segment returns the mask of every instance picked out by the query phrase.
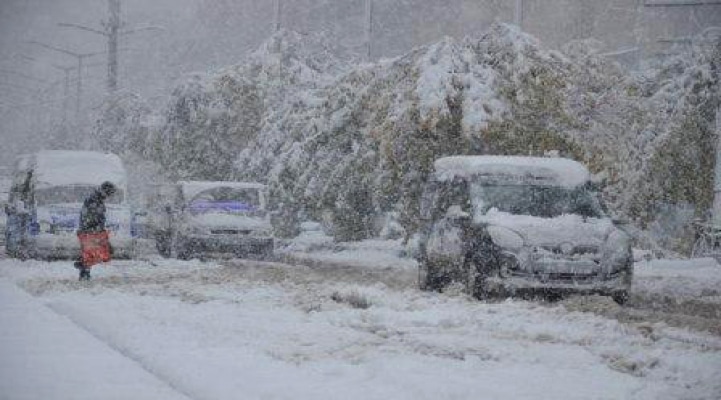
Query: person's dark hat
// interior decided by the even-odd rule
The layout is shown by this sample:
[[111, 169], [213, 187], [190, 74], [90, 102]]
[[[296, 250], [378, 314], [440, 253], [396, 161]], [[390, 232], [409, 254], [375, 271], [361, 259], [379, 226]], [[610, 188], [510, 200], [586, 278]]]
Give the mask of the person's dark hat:
[[100, 191], [107, 197], [108, 197], [112, 195], [116, 192], [117, 192], [117, 188], [112, 182], [106, 181], [100, 185]]

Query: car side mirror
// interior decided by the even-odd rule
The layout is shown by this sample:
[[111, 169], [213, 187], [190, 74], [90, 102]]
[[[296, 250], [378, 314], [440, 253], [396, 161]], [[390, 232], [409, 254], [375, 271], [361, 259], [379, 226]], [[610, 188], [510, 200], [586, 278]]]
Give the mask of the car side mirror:
[[626, 219], [617, 217], [613, 217], [615, 218], [612, 218], [612, 222], [614, 225], [621, 226], [629, 225], [631, 223]]
[[452, 205], [454, 206], [450, 206], [446, 212], [446, 218], [453, 220], [463, 220], [470, 219], [470, 214], [467, 212], [463, 211], [461, 207], [458, 205]]

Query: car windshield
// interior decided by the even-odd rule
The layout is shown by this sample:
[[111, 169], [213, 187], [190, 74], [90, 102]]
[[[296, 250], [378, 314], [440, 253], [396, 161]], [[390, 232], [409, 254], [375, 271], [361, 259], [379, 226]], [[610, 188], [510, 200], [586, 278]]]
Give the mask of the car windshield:
[[249, 188], [218, 187], [202, 191], [193, 197], [188, 203], [188, 208], [191, 213], [197, 214], [210, 212], [233, 213], [255, 213], [261, 211], [260, 194], [258, 189]]
[[518, 215], [525, 215], [550, 218], [566, 214], [580, 215], [586, 217], [602, 217], [604, 214], [595, 193], [581, 187], [577, 188], [567, 188], [554, 186], [494, 185], [475, 183], [471, 185], [471, 196], [475, 214], [484, 215], [491, 209]]
[[[46, 188], [36, 190], [35, 195], [36, 205], [41, 206], [56, 204], [64, 204], [81, 203], [97, 189], [97, 186], [87, 185], [73, 185], [71, 186], [57, 186]], [[122, 190], [118, 189], [115, 194], [106, 200], [106, 204], [120, 204], [122, 197]]]

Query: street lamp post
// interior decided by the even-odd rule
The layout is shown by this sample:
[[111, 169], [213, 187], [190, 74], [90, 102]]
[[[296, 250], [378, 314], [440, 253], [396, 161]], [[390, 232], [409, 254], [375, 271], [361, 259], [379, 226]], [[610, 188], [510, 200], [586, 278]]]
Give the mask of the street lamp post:
[[75, 114], [76, 124], [79, 124], [80, 120], [80, 115], [82, 92], [82, 73], [84, 60], [89, 57], [104, 54], [104, 52], [86, 53], [79, 53], [40, 42], [32, 41], [30, 43], [76, 58], [77, 62], [77, 71], [76, 94], [76, 107]]
[[274, 32], [278, 32], [281, 28], [282, 8], [282, 0], [276, 0], [275, 4], [274, 17]]
[[370, 62], [371, 61], [372, 51], [373, 17], [373, 0], [366, 0], [366, 5], [365, 9], [366, 13], [366, 60]]
[[721, 226], [721, 105], [716, 109], [715, 128], [716, 152], [714, 175], [714, 195], [712, 209], [712, 223], [717, 226]]
[[516, 0], [515, 6], [514, 21], [515, 25], [517, 25], [522, 31], [523, 27], [523, 0]]
[[58, 25], [64, 27], [70, 27], [101, 35], [107, 38], [108, 56], [108, 73], [107, 84], [109, 93], [113, 93], [117, 90], [118, 84], [118, 71], [119, 59], [118, 54], [119, 50], [118, 45], [120, 35], [125, 35], [141, 31], [150, 30], [160, 30], [163, 28], [150, 26], [121, 31], [122, 24], [120, 13], [120, 0], [108, 0], [110, 17], [107, 23], [103, 23], [104, 30], [97, 29], [90, 27], [69, 23], [59, 23]]

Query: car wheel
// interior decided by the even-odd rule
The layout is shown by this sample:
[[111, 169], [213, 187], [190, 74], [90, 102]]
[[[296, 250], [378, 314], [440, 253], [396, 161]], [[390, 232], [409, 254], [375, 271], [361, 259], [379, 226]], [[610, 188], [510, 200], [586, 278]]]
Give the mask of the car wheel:
[[184, 246], [185, 247], [180, 247], [176, 249], [176, 255], [178, 259], [183, 260], [190, 260], [194, 255], [192, 251], [186, 247]]
[[465, 285], [466, 293], [470, 296], [478, 298], [482, 293], [482, 288], [479, 287], [482, 282], [479, 278], [478, 270], [473, 262], [467, 262], [467, 273]]
[[484, 279], [477, 278], [476, 279], [474, 298], [475, 297], [481, 300], [501, 300], [507, 298], [509, 295], [505, 288], [498, 284], [490, 282]]
[[157, 234], [155, 237], [156, 248], [158, 252], [162, 257], [167, 258], [171, 257], [171, 252], [170, 241], [168, 235], [162, 234]]
[[183, 260], [189, 260], [198, 257], [196, 253], [196, 249], [190, 244], [193, 243], [182, 238], [178, 238], [175, 243], [175, 254], [178, 259]]
[[420, 264], [419, 269], [419, 285], [422, 290], [431, 291], [441, 291], [450, 283], [451, 279], [443, 274], [441, 269], [437, 263], [429, 261], [428, 259], [424, 259]]
[[612, 299], [618, 304], [621, 305], [625, 305], [629, 299], [629, 294], [627, 290], [619, 290], [621, 291], [616, 291], [611, 294]]
[[469, 293], [473, 296], [481, 300], [487, 300], [504, 298], [509, 295], [502, 284], [490, 280], [489, 278], [499, 276], [498, 266], [499, 260], [495, 257], [492, 249], [485, 243], [481, 243], [478, 247], [478, 251], [470, 259], [466, 260], [466, 264], [469, 265], [468, 280]]

